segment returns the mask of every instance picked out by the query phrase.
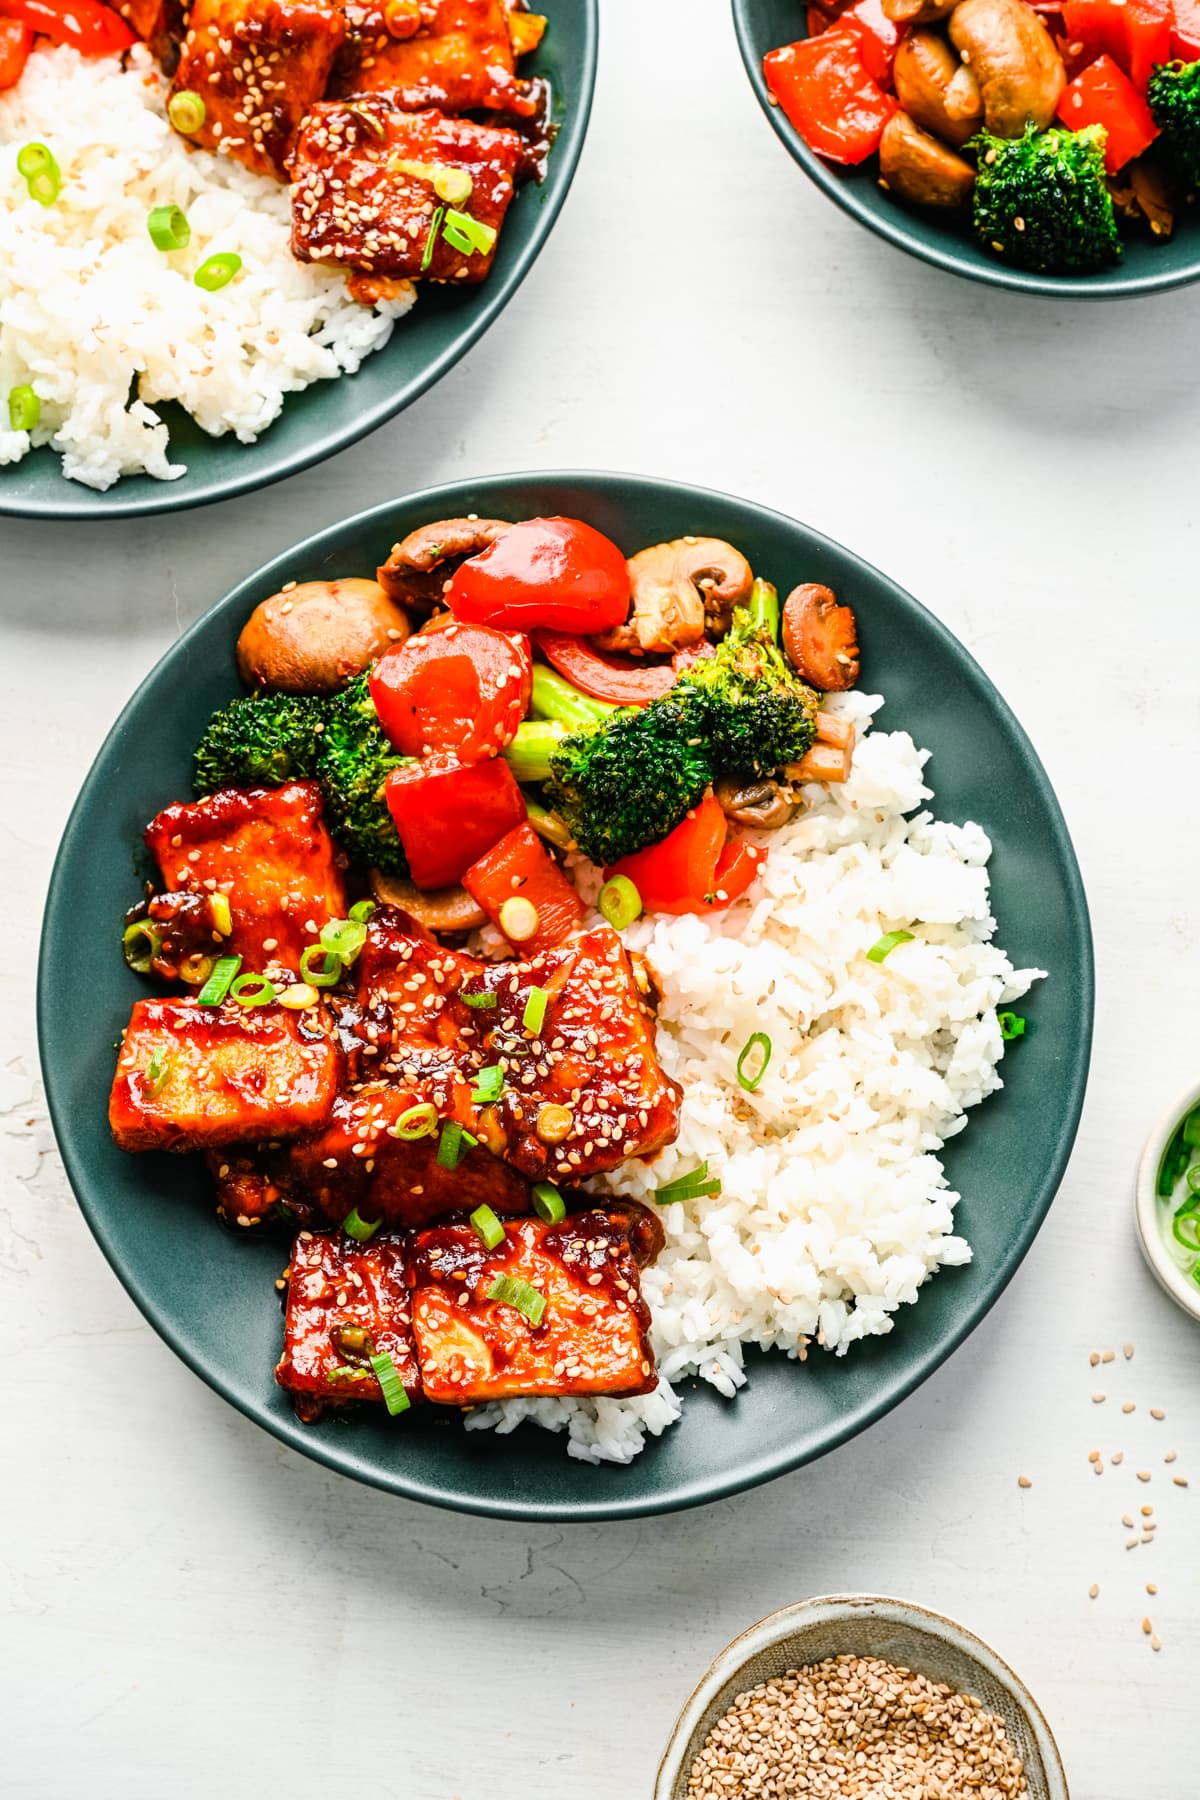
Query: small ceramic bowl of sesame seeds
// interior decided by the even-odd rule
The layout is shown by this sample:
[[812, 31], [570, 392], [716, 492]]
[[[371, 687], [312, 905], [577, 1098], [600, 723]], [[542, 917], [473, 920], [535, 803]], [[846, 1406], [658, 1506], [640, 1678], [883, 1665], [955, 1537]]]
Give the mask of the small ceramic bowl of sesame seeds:
[[1136, 1216], [1140, 1245], [1150, 1269], [1166, 1292], [1194, 1319], [1200, 1320], [1200, 1083], [1192, 1083], [1161, 1116], [1149, 1134], [1138, 1170], [1136, 1192]]
[[731, 1800], [752, 1794], [827, 1800], [927, 1793], [984, 1793], [996, 1800], [1069, 1800], [1066, 1777], [1050, 1727], [1022, 1681], [987, 1645], [960, 1625], [915, 1603], [874, 1596], [817, 1597], [775, 1612], [739, 1636], [714, 1662], [679, 1715], [658, 1773], [653, 1800]]

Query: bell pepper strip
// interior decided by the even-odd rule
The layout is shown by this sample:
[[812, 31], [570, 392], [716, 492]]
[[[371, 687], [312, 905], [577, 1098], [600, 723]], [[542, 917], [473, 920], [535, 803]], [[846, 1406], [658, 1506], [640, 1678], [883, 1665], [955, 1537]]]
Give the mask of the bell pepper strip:
[[138, 41], [134, 33], [115, 11], [95, 0], [0, 0], [0, 18], [18, 21], [33, 31], [59, 44], [68, 44], [84, 55], [114, 54], [130, 47]]
[[441, 752], [453, 754], [461, 763], [490, 759], [512, 739], [529, 707], [532, 684], [532, 663], [527, 639], [484, 627], [451, 624], [447, 629], [412, 637], [386, 651], [373, 666], [369, 678], [370, 693], [384, 731], [397, 750], [415, 757]]
[[[577, 891], [542, 844], [534, 829], [527, 823], [512, 830], [466, 870], [461, 881], [471, 896], [522, 955], [534, 955], [558, 945], [581, 925], [585, 911]], [[524, 935], [509, 936], [504, 908], [514, 897], [528, 901], [536, 914], [535, 928]]]
[[661, 842], [620, 860], [607, 874], [625, 876], [635, 884], [645, 911], [675, 914], [701, 914], [723, 910], [747, 891], [759, 872], [767, 852], [741, 841], [727, 842], [727, 820], [717, 800], [710, 794]]
[[891, 89], [896, 51], [907, 30], [907, 25], [898, 24], [888, 17], [880, 0], [855, 0], [839, 14], [838, 28], [858, 31], [863, 62], [869, 75], [885, 89]]
[[676, 672], [670, 663], [645, 664], [598, 650], [585, 637], [544, 629], [533, 633], [534, 643], [555, 671], [588, 696], [624, 706], [643, 706], [667, 693], [675, 684]]
[[384, 796], [403, 846], [414, 886], [426, 891], [458, 885], [466, 869], [526, 817], [525, 797], [507, 765], [500, 757], [482, 763], [460, 764], [453, 757], [436, 755], [394, 769], [385, 783]]
[[1114, 174], [1147, 149], [1159, 133], [1146, 102], [1110, 56], [1100, 57], [1077, 75], [1065, 88], [1058, 107], [1058, 117], [1073, 131], [1092, 125], [1102, 126], [1106, 130], [1105, 165], [1108, 172]]
[[832, 161], [850, 165], [859, 164], [877, 150], [884, 127], [897, 109], [897, 101], [882, 90], [865, 65], [860, 31], [843, 28], [840, 22], [837, 28], [771, 52], [762, 61], [766, 82], [792, 124], [810, 147]]
[[20, 78], [33, 45], [33, 33], [30, 27], [20, 21], [0, 16], [0, 91], [13, 87]]
[[1171, 52], [1172, 58], [1188, 62], [1200, 60], [1200, 0], [1172, 0], [1172, 19]]
[[1126, 56], [1118, 59], [1138, 94], [1144, 96], [1155, 66], [1167, 62], [1171, 56], [1172, 22], [1171, 0], [1126, 0], [1122, 9], [1126, 44]]
[[556, 517], [529, 519], [515, 524], [484, 550], [460, 564], [445, 595], [450, 609], [459, 620], [503, 629], [530, 630], [537, 627], [587, 634], [599, 633], [625, 621], [631, 603], [630, 579], [624, 556], [613, 542], [580, 520]]

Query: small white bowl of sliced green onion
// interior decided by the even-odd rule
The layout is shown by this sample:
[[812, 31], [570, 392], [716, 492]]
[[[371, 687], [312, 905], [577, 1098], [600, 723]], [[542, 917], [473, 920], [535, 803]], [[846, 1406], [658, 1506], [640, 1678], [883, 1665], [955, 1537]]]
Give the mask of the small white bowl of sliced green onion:
[[1200, 1082], [1189, 1088], [1160, 1119], [1150, 1135], [1139, 1167], [1137, 1185], [1137, 1219], [1140, 1243], [1149, 1266], [1164, 1289], [1191, 1316], [1200, 1321]]

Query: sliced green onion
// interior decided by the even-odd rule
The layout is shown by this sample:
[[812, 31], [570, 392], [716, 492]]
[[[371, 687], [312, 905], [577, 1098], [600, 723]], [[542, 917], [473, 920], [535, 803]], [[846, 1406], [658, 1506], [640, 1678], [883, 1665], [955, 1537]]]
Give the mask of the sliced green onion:
[[442, 1127], [436, 1155], [437, 1165], [449, 1171], [456, 1169], [465, 1154], [464, 1141], [468, 1136], [461, 1124], [455, 1120], [447, 1120]]
[[491, 1010], [496, 1008], [498, 1002], [496, 993], [491, 991], [484, 991], [471, 993], [461, 993], [460, 997], [466, 1006], [474, 1010]]
[[1025, 1018], [1010, 1011], [1001, 1011], [997, 1016], [1003, 1040], [1012, 1041], [1025, 1035], [1027, 1022]]
[[1187, 1185], [1190, 1192], [1195, 1195], [1200, 1195], [1200, 1164], [1194, 1164], [1186, 1170]]
[[333, 987], [341, 977], [343, 964], [340, 957], [327, 949], [323, 944], [307, 946], [301, 956], [299, 967], [301, 976], [306, 983], [320, 988]]
[[157, 1098], [165, 1085], [169, 1075], [172, 1057], [155, 1049], [147, 1066], [144, 1085], [149, 1098]]
[[357, 902], [349, 908], [348, 918], [354, 922], [368, 923], [378, 909], [377, 902], [369, 898]]
[[11, 388], [8, 399], [8, 410], [11, 429], [15, 431], [33, 431], [39, 423], [41, 412], [41, 401], [33, 387], [27, 384], [21, 384]]
[[274, 983], [261, 974], [248, 972], [239, 976], [231, 982], [228, 992], [230, 998], [245, 1008], [256, 1008], [273, 1003], [276, 997], [276, 989]]
[[476, 1208], [469, 1216], [469, 1222], [489, 1252], [505, 1241], [505, 1230], [492, 1208], [485, 1203]]
[[866, 953], [868, 960], [881, 964], [894, 948], [913, 939], [913, 933], [902, 930], [898, 930], [882, 935]]
[[1184, 1173], [1190, 1160], [1189, 1148], [1183, 1141], [1182, 1128], [1178, 1128], [1164, 1151], [1158, 1174], [1157, 1191], [1159, 1197], [1168, 1198], [1172, 1195], [1179, 1180]]
[[383, 1220], [366, 1221], [361, 1217], [356, 1208], [352, 1208], [350, 1212], [342, 1221], [342, 1227], [345, 1233], [357, 1242], [367, 1243], [379, 1229]]
[[408, 1410], [411, 1403], [391, 1356], [388, 1352], [370, 1356], [370, 1362], [380, 1386], [384, 1402], [390, 1415], [396, 1416]]
[[179, 964], [179, 979], [189, 986], [202, 987], [213, 970], [215, 958], [198, 953], [194, 953], [183, 958]]
[[130, 969], [140, 974], [149, 972], [162, 947], [162, 937], [144, 921], [137, 921], [127, 926], [123, 934], [122, 946], [125, 960]]
[[491, 1104], [498, 1099], [504, 1085], [504, 1074], [499, 1065], [490, 1065], [479, 1070], [476, 1075], [471, 1097], [474, 1104], [479, 1105]]
[[444, 239], [462, 254], [486, 254], [494, 247], [497, 235], [496, 230], [468, 214], [451, 208], [446, 211], [443, 232]]
[[[765, 1032], [756, 1032], [748, 1039], [737, 1060], [736, 1071], [739, 1084], [745, 1091], [755, 1092], [766, 1073], [772, 1054], [772, 1041]], [[748, 1073], [747, 1065], [757, 1051], [762, 1056], [755, 1073]]]
[[171, 204], [153, 208], [147, 217], [147, 230], [157, 250], [168, 252], [186, 248], [191, 239], [191, 229], [185, 214], [177, 205]]
[[235, 977], [241, 967], [242, 959], [241, 955], [230, 955], [217, 958], [209, 976], [197, 995], [198, 1003], [202, 1005], [218, 1005], [223, 1002]]
[[430, 182], [438, 198], [452, 205], [461, 205], [469, 199], [473, 189], [473, 180], [469, 172], [463, 168], [441, 164], [432, 164], [406, 159], [389, 159], [388, 167], [398, 173], [407, 174]]
[[432, 215], [419, 271], [423, 274], [429, 267], [433, 258], [436, 240], [445, 212], [444, 206], [439, 206]]
[[559, 1223], [565, 1216], [566, 1208], [560, 1192], [553, 1183], [543, 1182], [534, 1185], [532, 1192], [532, 1204], [534, 1212], [546, 1222], [553, 1225]]
[[486, 1292], [486, 1298], [511, 1306], [520, 1312], [536, 1327], [541, 1323], [546, 1304], [545, 1296], [529, 1283], [517, 1277], [503, 1275], [496, 1278]]
[[615, 875], [603, 884], [598, 897], [598, 907], [603, 916], [615, 930], [623, 930], [640, 916], [643, 910], [642, 898], [634, 882], [625, 875]]
[[430, 1101], [413, 1106], [402, 1113], [390, 1130], [390, 1134], [403, 1141], [415, 1141], [433, 1134], [437, 1128], [438, 1117], [436, 1108]]
[[1191, 1252], [1200, 1253], [1200, 1201], [1190, 1200], [1175, 1212], [1172, 1222], [1172, 1232], [1176, 1241]]
[[367, 927], [365, 922], [347, 919], [328, 921], [320, 930], [320, 944], [325, 951], [339, 959], [344, 966], [351, 966], [359, 955], [366, 941]]
[[59, 194], [62, 183], [61, 171], [55, 158], [46, 145], [37, 142], [24, 145], [17, 155], [17, 170], [25, 180], [30, 196], [43, 206], [50, 206]]
[[366, 1378], [367, 1373], [365, 1369], [352, 1365], [342, 1364], [329, 1371], [328, 1379], [335, 1380], [346, 1380], [360, 1382]]
[[1190, 1112], [1182, 1123], [1181, 1134], [1183, 1143], [1194, 1148], [1200, 1145], [1200, 1107]]
[[201, 95], [195, 91], [184, 89], [171, 96], [167, 108], [168, 119], [174, 128], [183, 135], [190, 135], [200, 130], [207, 116], [207, 108]]
[[545, 1019], [549, 998], [548, 991], [535, 985], [530, 991], [523, 1014], [523, 1027], [536, 1036], [540, 1031]]
[[661, 1205], [702, 1197], [712, 1197], [721, 1193], [720, 1180], [708, 1176], [708, 1162], [705, 1158], [696, 1168], [659, 1186], [654, 1195], [656, 1203]]
[[194, 285], [208, 292], [218, 292], [234, 279], [243, 266], [242, 259], [237, 253], [225, 252], [212, 255], [199, 265], [193, 276]]

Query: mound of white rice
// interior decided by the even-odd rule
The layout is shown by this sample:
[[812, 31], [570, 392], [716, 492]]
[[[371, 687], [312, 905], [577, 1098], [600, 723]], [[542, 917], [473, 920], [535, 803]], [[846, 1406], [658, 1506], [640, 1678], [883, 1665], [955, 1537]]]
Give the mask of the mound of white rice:
[[[389, 338], [394, 320], [412, 307], [415, 290], [372, 308], [351, 301], [342, 275], [291, 258], [289, 189], [225, 158], [190, 148], [165, 120], [166, 85], [147, 50], [133, 50], [124, 71], [116, 57], [86, 58], [62, 46], [36, 49], [16, 87], [0, 94], [0, 465], [17, 462], [35, 445], [49, 442], [62, 453], [64, 474], [100, 490], [133, 471], [168, 480], [184, 474], [184, 465], [169, 460], [168, 431], [152, 404], [177, 399], [207, 433], [251, 442], [279, 415], [285, 394], [354, 369]], [[49, 207], [34, 201], [16, 167], [19, 148], [32, 141], [47, 144], [62, 171], [62, 191]], [[190, 245], [177, 253], [156, 250], [146, 227], [152, 208], [172, 204], [183, 208], [191, 228]], [[194, 272], [211, 254], [235, 251], [244, 265], [233, 281], [213, 294], [193, 284]], [[42, 403], [35, 432], [9, 430], [7, 395], [20, 384], [32, 384]]]
[[[663, 1064], [683, 1087], [681, 1134], [652, 1166], [634, 1160], [592, 1186], [650, 1201], [657, 1186], [706, 1160], [723, 1185], [720, 1197], [660, 1208], [667, 1236], [664, 1254], [644, 1278], [661, 1378], [656, 1394], [629, 1401], [519, 1401], [481, 1408], [468, 1416], [468, 1427], [509, 1431], [524, 1418], [569, 1434], [568, 1451], [583, 1460], [626, 1462], [681, 1414], [672, 1381], [696, 1373], [729, 1397], [744, 1383], [743, 1347], [755, 1343], [803, 1359], [812, 1343], [841, 1355], [858, 1339], [890, 1332], [894, 1315], [939, 1267], [969, 1261], [970, 1247], [954, 1230], [956, 1195], [947, 1185], [937, 1151], [966, 1124], [965, 1112], [999, 1087], [1003, 1042], [994, 1009], [1023, 995], [1042, 970], [1015, 971], [991, 938], [987, 836], [978, 826], [941, 823], [921, 805], [933, 796], [922, 778], [928, 756], [907, 734], [866, 731], [881, 698], [852, 694], [827, 704], [855, 720], [861, 736], [845, 786], [806, 789], [808, 805], [789, 827], [757, 836], [770, 852], [752, 893], [720, 915], [641, 920], [626, 933], [627, 944], [646, 953], [664, 989], [657, 1036]], [[739, 1053], [755, 1031], [771, 1038], [770, 1066], [755, 1093], [744, 1092], [735, 1075]], [[914, 934], [877, 964], [865, 954], [884, 933], [902, 928]], [[596, 885], [599, 876], [584, 863], [576, 873]]]

